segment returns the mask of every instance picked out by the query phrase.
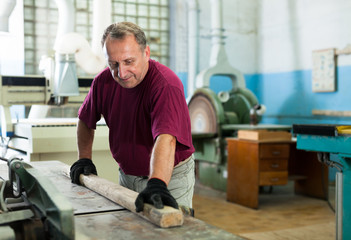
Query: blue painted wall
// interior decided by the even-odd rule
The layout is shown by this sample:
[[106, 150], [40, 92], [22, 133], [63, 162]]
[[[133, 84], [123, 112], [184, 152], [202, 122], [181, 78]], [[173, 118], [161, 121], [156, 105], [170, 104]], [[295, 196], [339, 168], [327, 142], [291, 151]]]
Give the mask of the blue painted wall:
[[[245, 75], [247, 87], [256, 95], [260, 103], [266, 105], [267, 109], [261, 122], [263, 123], [282, 124], [292, 124], [296, 123], [315, 124], [351, 124], [351, 117], [336, 117], [312, 115], [312, 109], [324, 110], [351, 111], [351, 66], [339, 66], [336, 70], [337, 81], [336, 82], [337, 90], [334, 92], [312, 92], [312, 70], [299, 70], [287, 72]], [[229, 78], [225, 78], [218, 76], [214, 76], [211, 80], [210, 88], [216, 92], [223, 90], [227, 90], [231, 89], [231, 82]], [[181, 79], [186, 89], [187, 83], [187, 73], [179, 73], [178, 75]]]
[[337, 89], [335, 92], [312, 92], [312, 70], [304, 70], [288, 72], [265, 74], [259, 74], [246, 76], [247, 87], [255, 93], [261, 103], [265, 104], [267, 108], [266, 114], [264, 116], [262, 122], [266, 123], [289, 124], [297, 123], [316, 124], [326, 123], [335, 124], [351, 124], [351, 117], [340, 117], [320, 116], [312, 115], [312, 109], [324, 110], [351, 111], [351, 95], [349, 90], [351, 89], [351, 66], [339, 66], [336, 70], [337, 79], [336, 83]]

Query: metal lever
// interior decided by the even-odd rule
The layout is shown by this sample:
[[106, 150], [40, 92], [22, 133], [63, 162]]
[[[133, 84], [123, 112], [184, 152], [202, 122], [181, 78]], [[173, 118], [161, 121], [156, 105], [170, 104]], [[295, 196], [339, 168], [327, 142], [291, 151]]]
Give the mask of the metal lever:
[[[13, 198], [17, 198], [21, 197], [22, 189], [21, 181], [17, 173], [15, 173], [9, 166], [9, 177], [10, 185], [12, 196]], [[14, 157], [8, 161], [8, 165], [11, 166], [11, 163], [14, 161], [23, 161], [23, 159], [21, 158]], [[19, 163], [15, 163], [15, 168], [20, 168], [21, 165]]]

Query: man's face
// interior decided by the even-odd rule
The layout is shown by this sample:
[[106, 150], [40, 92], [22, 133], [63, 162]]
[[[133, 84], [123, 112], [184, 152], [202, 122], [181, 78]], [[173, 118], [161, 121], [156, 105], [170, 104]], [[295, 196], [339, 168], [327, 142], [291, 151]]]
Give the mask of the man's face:
[[136, 41], [134, 35], [129, 35], [122, 39], [114, 39], [109, 36], [107, 38], [103, 50], [109, 66], [111, 73], [113, 77], [122, 87], [127, 88], [133, 88], [139, 84], [144, 78], [148, 70], [148, 63], [150, 56], [150, 50], [148, 46], [142, 51], [140, 47]]

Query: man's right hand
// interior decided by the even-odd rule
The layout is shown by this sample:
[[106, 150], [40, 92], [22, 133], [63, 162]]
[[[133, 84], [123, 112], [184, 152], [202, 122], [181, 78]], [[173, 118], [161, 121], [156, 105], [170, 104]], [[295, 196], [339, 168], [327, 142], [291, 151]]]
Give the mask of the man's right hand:
[[93, 174], [97, 175], [97, 171], [96, 168], [91, 159], [86, 158], [82, 158], [77, 161], [71, 166], [70, 171], [71, 182], [74, 183], [81, 185], [80, 182], [79, 178], [80, 174], [89, 175], [89, 174]]
[[170, 206], [174, 208], [178, 209], [178, 205], [176, 201], [167, 188], [167, 187], [166, 183], [162, 180], [156, 178], [152, 178], [148, 180], [146, 188], [137, 196], [135, 203], [136, 208], [136, 212], [140, 212], [143, 211], [144, 207], [144, 203], [148, 203], [154, 205], [156, 208], [161, 209], [166, 205]]

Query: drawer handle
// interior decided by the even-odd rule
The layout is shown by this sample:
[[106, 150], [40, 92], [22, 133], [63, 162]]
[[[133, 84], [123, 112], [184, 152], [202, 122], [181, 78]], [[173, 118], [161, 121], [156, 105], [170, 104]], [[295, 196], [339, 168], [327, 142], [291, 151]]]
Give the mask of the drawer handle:
[[274, 168], [278, 168], [279, 166], [279, 164], [272, 164], [271, 167]]
[[271, 182], [275, 182], [279, 181], [279, 178], [271, 178], [270, 180]]
[[282, 154], [281, 153], [280, 151], [274, 151], [273, 150], [272, 155], [276, 155], [275, 156]]

